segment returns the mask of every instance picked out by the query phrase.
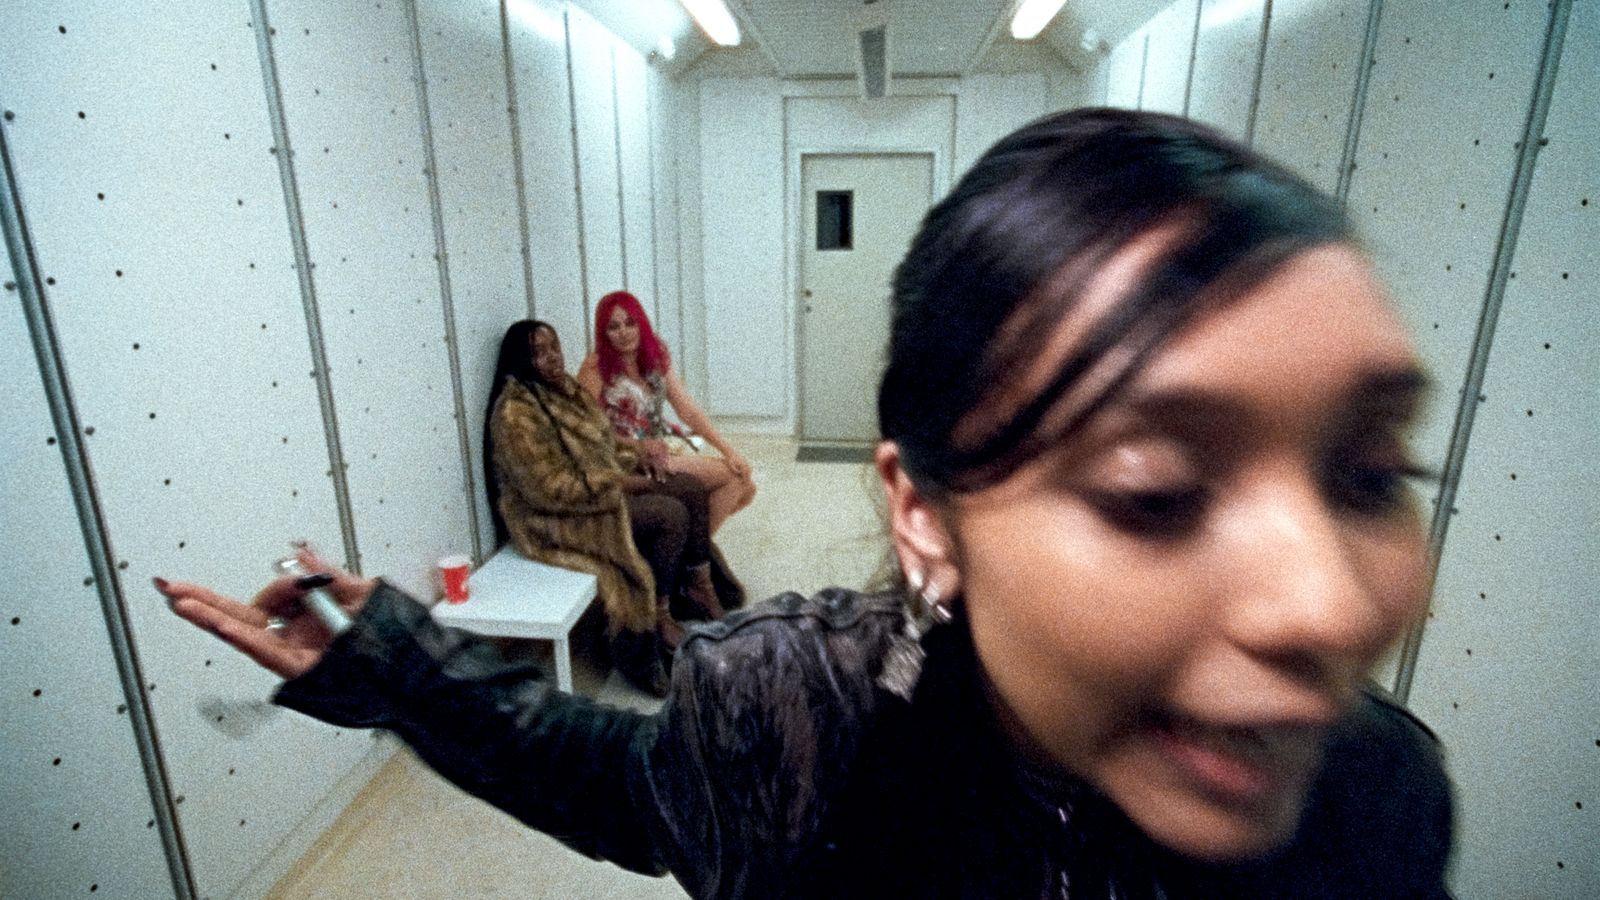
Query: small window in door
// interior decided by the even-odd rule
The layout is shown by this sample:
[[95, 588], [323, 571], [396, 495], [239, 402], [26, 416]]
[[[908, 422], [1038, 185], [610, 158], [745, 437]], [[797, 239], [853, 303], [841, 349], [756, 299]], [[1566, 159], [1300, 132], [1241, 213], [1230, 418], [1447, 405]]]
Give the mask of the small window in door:
[[817, 247], [818, 251], [839, 250], [851, 250], [853, 246], [853, 191], [817, 191]]

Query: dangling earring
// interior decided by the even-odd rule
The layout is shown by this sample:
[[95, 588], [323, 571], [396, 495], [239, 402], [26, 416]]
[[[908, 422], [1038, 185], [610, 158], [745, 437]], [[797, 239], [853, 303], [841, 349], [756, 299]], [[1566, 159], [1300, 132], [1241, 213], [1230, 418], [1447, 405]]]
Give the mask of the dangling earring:
[[926, 654], [921, 644], [922, 638], [934, 627], [949, 622], [952, 618], [951, 610], [940, 602], [940, 592], [936, 585], [929, 583], [921, 569], [912, 569], [906, 573], [907, 589], [917, 598], [918, 610], [907, 609], [903, 629], [891, 640], [878, 681], [881, 687], [909, 702], [921, 673]]

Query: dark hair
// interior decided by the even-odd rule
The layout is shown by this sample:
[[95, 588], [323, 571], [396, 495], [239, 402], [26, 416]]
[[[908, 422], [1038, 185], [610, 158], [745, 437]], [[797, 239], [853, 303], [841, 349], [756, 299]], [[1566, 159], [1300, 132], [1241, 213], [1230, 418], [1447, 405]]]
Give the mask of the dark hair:
[[[1204, 125], [1168, 115], [1108, 109], [1080, 109], [1040, 119], [1005, 137], [980, 158], [945, 199], [930, 210], [894, 276], [889, 361], [877, 398], [881, 435], [899, 444], [902, 463], [918, 488], [932, 493], [971, 491], [1002, 480], [1049, 445], [1069, 435], [1115, 395], [1164, 341], [1205, 307], [1253, 286], [1297, 253], [1312, 246], [1354, 239], [1341, 205], [1289, 171]], [[1132, 288], [1087, 334], [1041, 389], [1018, 399], [1014, 379], [1044, 352], [1057, 324], [1071, 314], [1085, 286], [1111, 256], [1154, 228], [1171, 225], [1178, 230]], [[1084, 375], [1113, 367], [1102, 387], [1081, 398]]]
[[497, 547], [508, 539], [509, 534], [498, 508], [499, 486], [493, 457], [492, 426], [494, 411], [508, 377], [517, 379], [532, 391], [540, 381], [532, 354], [532, 336], [537, 330], [544, 329], [555, 335], [554, 327], [544, 322], [536, 320], [521, 320], [508, 327], [502, 339], [483, 421], [482, 457], [485, 489], [496, 538]]

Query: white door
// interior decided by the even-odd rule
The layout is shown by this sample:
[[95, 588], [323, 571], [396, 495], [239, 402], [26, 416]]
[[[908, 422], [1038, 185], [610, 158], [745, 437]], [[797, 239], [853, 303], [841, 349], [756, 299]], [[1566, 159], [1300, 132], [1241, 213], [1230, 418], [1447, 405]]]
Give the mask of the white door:
[[933, 158], [931, 154], [809, 154], [802, 157], [802, 231], [800, 319], [800, 438], [811, 443], [862, 443], [876, 439], [876, 388], [884, 366], [890, 315], [890, 278], [933, 199]]

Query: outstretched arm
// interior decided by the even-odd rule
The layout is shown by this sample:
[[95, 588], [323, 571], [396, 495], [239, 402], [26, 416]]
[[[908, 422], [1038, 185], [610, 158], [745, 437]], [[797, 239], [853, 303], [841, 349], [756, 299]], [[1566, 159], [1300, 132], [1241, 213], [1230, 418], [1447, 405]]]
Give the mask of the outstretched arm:
[[308, 570], [337, 573], [329, 590], [354, 616], [351, 628], [335, 639], [299, 605], [303, 591], [288, 577], [271, 583], [251, 604], [240, 603], [194, 583], [156, 582], [179, 616], [218, 636], [287, 680], [276, 693], [274, 702], [339, 726], [384, 728], [398, 734], [432, 767], [456, 785], [589, 856], [606, 859], [631, 870], [659, 876], [666, 861], [683, 855], [658, 844], [674, 832], [661, 821], [670, 811], [657, 800], [647, 760], [660, 732], [655, 718], [602, 707], [560, 692], [531, 665], [507, 662], [494, 647], [466, 633], [437, 626], [426, 609], [388, 583], [362, 581], [313, 559]]

